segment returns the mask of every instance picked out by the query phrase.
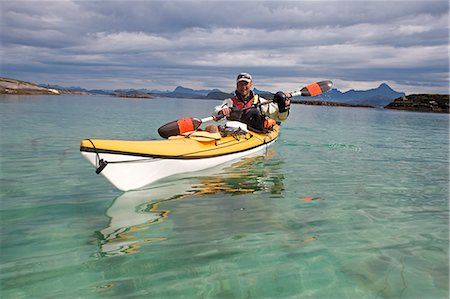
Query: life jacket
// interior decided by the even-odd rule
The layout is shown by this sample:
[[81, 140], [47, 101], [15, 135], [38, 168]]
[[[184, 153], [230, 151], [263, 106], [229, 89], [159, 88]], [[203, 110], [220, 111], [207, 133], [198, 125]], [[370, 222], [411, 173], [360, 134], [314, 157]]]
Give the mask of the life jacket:
[[237, 96], [233, 96], [231, 99], [232, 101], [234, 106], [241, 109], [245, 107], [245, 108], [249, 108], [254, 104], [258, 104], [259, 102], [259, 96], [255, 94], [252, 101], [242, 102]]
[[257, 108], [251, 106], [258, 104], [260, 100], [258, 95], [254, 95], [252, 100], [245, 102], [241, 101], [237, 96], [231, 98], [234, 106], [240, 109], [245, 108], [249, 108], [244, 111], [240, 115], [238, 120], [247, 124], [252, 130], [259, 132], [265, 132], [265, 130], [272, 128], [276, 122], [269, 118], [264, 116], [261, 110]]

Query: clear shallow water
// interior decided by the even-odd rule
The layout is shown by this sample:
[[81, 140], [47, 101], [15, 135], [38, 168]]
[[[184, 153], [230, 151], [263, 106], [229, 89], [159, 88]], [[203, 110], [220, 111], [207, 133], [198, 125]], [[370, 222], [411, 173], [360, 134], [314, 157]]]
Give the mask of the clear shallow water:
[[0, 97], [1, 145], [0, 157], [1, 165], [1, 298], [244, 298], [448, 298], [448, 239], [448, 115], [363, 109], [293, 106], [290, 118], [283, 126], [279, 141], [263, 156], [250, 158], [211, 171], [164, 181], [140, 191], [123, 193], [116, 190], [79, 155], [79, 140], [86, 138], [137, 139], [158, 138], [156, 128], [171, 120], [186, 116], [206, 117], [217, 102], [196, 100], [139, 100], [84, 96]]

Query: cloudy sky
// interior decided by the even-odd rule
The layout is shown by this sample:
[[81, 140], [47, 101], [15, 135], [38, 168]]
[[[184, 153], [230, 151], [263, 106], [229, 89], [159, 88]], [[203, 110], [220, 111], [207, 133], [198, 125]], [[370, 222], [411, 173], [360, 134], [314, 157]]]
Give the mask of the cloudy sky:
[[179, 85], [196, 89], [220, 89], [227, 92], [234, 90], [236, 74], [244, 71], [253, 74], [255, 88], [272, 91], [292, 90], [314, 81], [332, 79], [339, 90], [375, 88], [384, 81], [396, 90], [411, 93], [449, 93], [449, 5], [447, 0], [409, 1], [405, 0], [301, 1], [50, 1], [1, 1], [1, 61], [0, 76], [40, 83], [58, 84], [64, 86], [79, 86], [90, 89], [145, 88], [149, 89], [172, 90]]

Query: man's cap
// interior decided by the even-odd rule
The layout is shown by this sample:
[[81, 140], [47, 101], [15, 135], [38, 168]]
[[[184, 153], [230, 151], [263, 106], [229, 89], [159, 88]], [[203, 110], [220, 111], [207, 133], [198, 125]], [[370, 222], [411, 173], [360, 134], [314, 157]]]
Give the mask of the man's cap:
[[237, 83], [243, 81], [247, 82], [251, 82], [252, 80], [252, 76], [250, 74], [246, 73], [240, 73], [237, 77]]

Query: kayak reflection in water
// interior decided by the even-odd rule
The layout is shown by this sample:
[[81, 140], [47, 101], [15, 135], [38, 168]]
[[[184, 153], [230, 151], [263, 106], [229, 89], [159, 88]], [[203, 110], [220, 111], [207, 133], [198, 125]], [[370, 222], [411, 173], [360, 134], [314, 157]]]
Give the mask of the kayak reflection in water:
[[[150, 188], [131, 192], [127, 192], [116, 198], [105, 214], [110, 218], [108, 226], [98, 232], [98, 244], [100, 249], [99, 256], [105, 257], [126, 254], [134, 254], [139, 252], [142, 245], [152, 243], [166, 241], [170, 232], [161, 235], [162, 228], [155, 230], [148, 230], [155, 224], [163, 222], [165, 218], [170, 217], [171, 211], [166, 205], [172, 201], [184, 199], [195, 196], [209, 196], [219, 193], [231, 194], [235, 195], [260, 192], [267, 193], [272, 197], [280, 196], [284, 189], [284, 177], [280, 170], [281, 162], [276, 159], [272, 161], [275, 151], [269, 150], [266, 155], [247, 158], [228, 166], [224, 165], [222, 171], [210, 170], [210, 175], [207, 170], [204, 177], [178, 180], [176, 184], [169, 182], [162, 182]], [[249, 202], [244, 208], [248, 211], [253, 210]], [[251, 202], [259, 207], [260, 202]], [[242, 199], [238, 202], [242, 206]]]
[[236, 87], [235, 96], [224, 100], [222, 105], [216, 106], [214, 112], [214, 116], [217, 117], [223, 115], [229, 119], [242, 122], [248, 125], [251, 130], [257, 132], [264, 132], [272, 127], [277, 123], [286, 120], [289, 114], [291, 93], [278, 92], [274, 95], [273, 102], [254, 94], [252, 90], [253, 86], [252, 76], [247, 73], [241, 73], [237, 76], [236, 83]]

